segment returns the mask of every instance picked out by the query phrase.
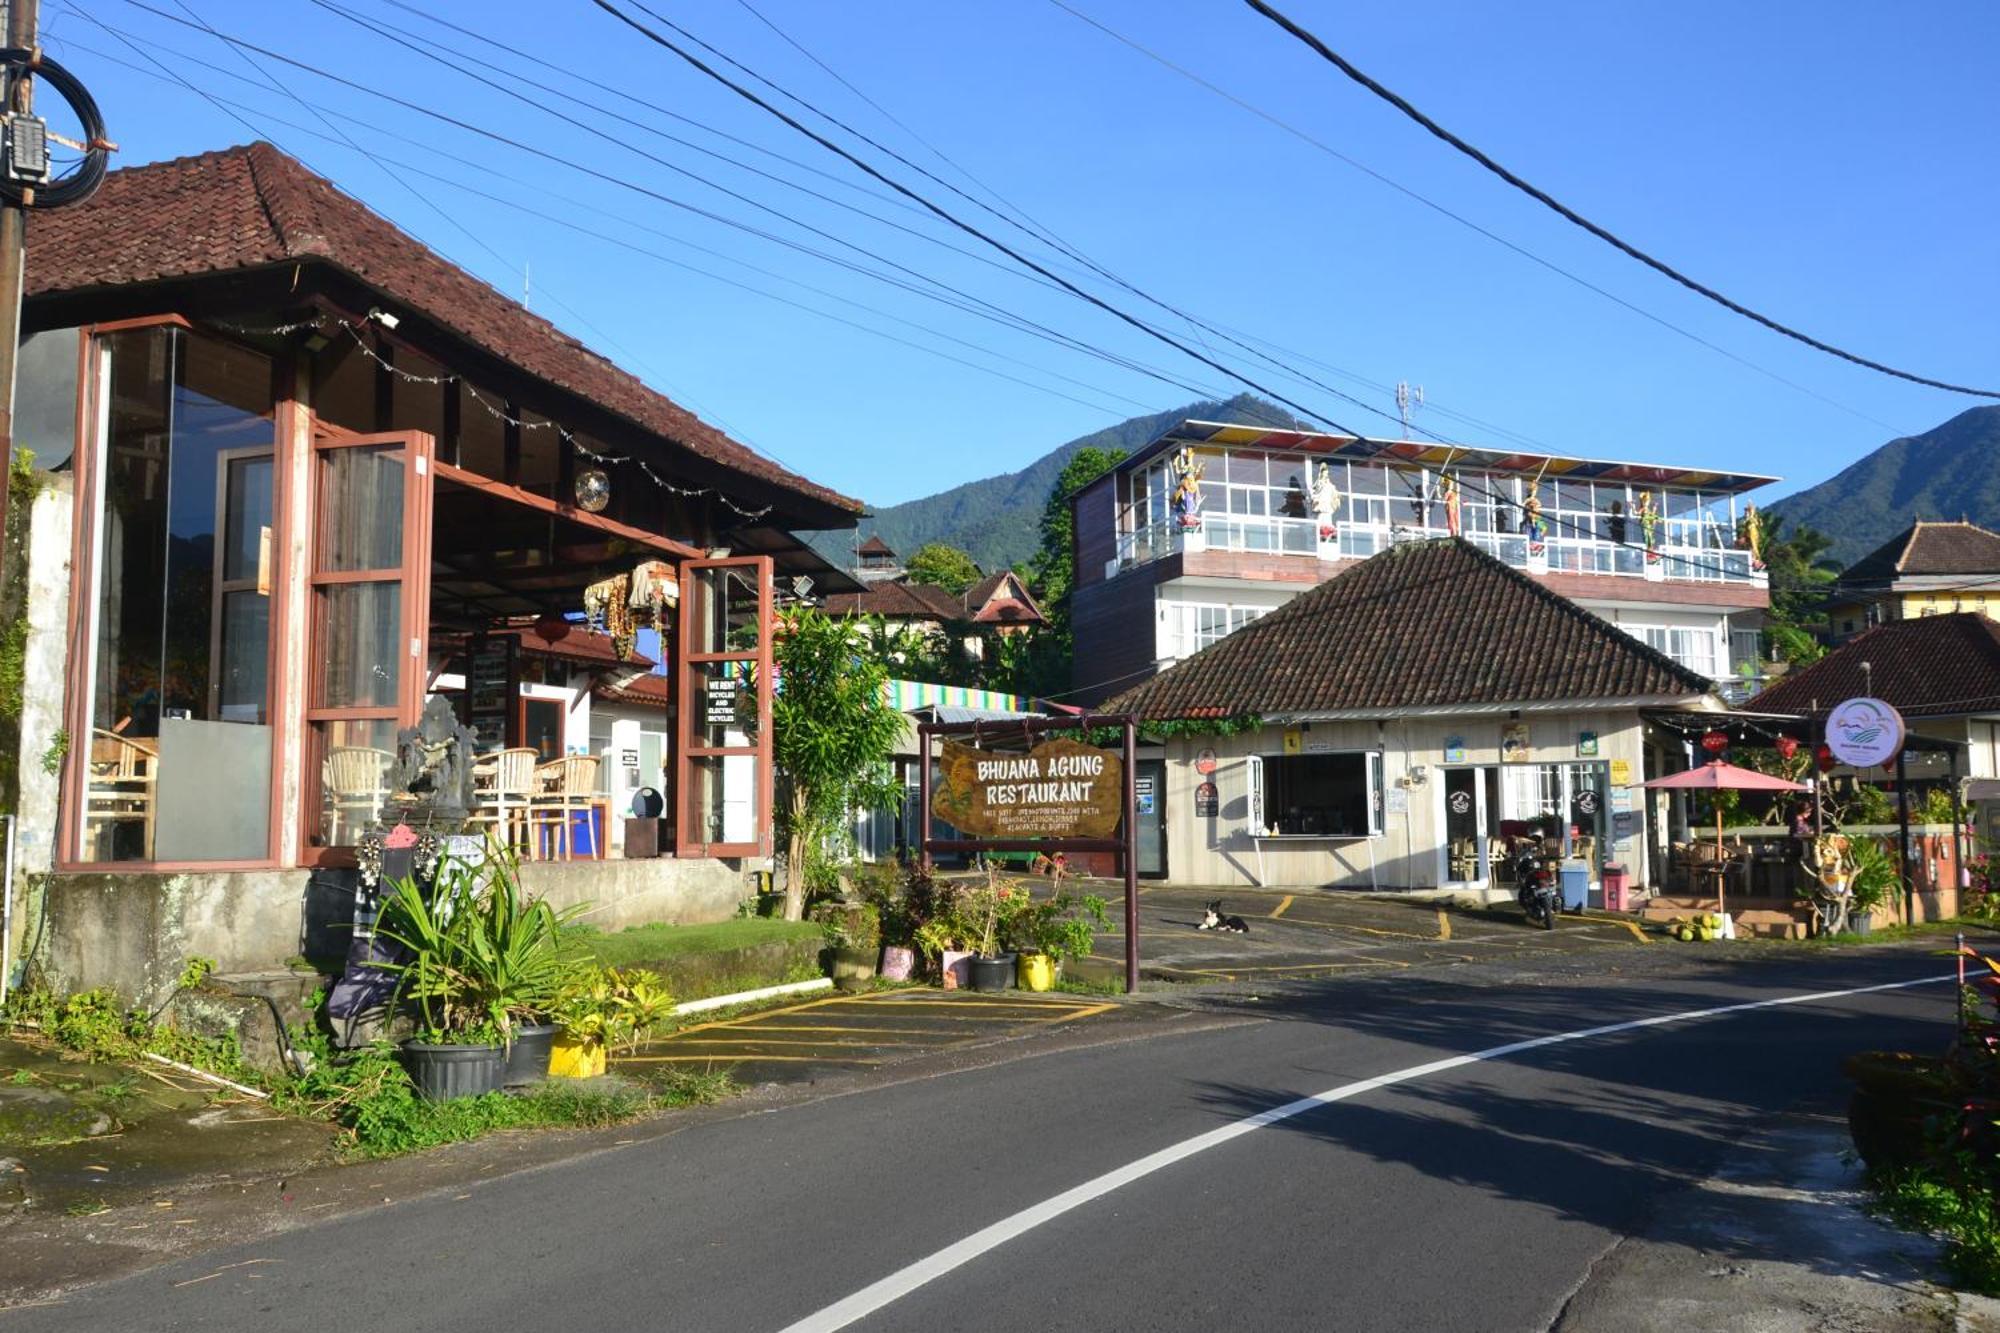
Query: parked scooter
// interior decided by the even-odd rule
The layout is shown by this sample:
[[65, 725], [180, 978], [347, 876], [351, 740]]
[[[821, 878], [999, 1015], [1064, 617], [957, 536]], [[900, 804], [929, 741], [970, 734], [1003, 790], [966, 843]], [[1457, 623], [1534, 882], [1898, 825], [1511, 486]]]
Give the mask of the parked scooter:
[[1552, 930], [1562, 905], [1554, 870], [1550, 862], [1535, 845], [1527, 845], [1514, 855], [1513, 866], [1519, 904], [1530, 922], [1540, 924], [1545, 930]]

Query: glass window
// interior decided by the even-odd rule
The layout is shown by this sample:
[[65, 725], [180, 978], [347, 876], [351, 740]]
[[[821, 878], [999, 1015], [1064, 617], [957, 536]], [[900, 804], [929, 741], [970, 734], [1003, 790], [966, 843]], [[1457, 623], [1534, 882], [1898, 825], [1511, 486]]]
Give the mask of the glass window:
[[95, 661], [81, 854], [85, 860], [259, 860], [268, 855], [272, 734], [269, 715], [270, 598], [273, 581], [273, 377], [270, 359], [232, 344], [165, 326], [109, 334], [99, 342], [107, 388], [100, 438], [104, 458], [94, 546], [98, 567], [93, 636]]
[[388, 794], [389, 775], [394, 763], [398, 724], [392, 719], [333, 720], [313, 725], [314, 741], [321, 768], [321, 807], [316, 841], [322, 845], [351, 846], [358, 842], [362, 833], [377, 821]]
[[1264, 833], [1271, 836], [1366, 836], [1381, 831], [1378, 801], [1374, 789], [1378, 757], [1366, 752], [1341, 752], [1335, 753], [1262, 756]]
[[400, 642], [401, 582], [336, 583], [317, 590], [322, 602], [322, 646], [320, 706], [330, 708], [397, 706], [401, 658]]
[[404, 463], [398, 455], [401, 445], [357, 446], [324, 450], [322, 467], [323, 491], [320, 527], [320, 568], [324, 573], [396, 569], [402, 561]]
[[697, 841], [712, 844], [757, 844], [761, 835], [758, 818], [758, 755], [694, 755], [688, 762], [689, 788], [688, 805]]
[[692, 617], [693, 651], [700, 654], [756, 653], [758, 638], [758, 572], [750, 566], [723, 566], [695, 570], [684, 613]]

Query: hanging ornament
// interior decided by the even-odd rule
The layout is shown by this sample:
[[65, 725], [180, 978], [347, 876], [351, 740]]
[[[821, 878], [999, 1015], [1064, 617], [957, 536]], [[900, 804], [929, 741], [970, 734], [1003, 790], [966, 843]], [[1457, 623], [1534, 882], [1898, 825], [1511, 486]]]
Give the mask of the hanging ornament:
[[1796, 739], [1787, 735], [1781, 735], [1774, 741], [1774, 746], [1781, 758], [1787, 761], [1791, 760], [1798, 751], [1799, 743]]
[[571, 626], [567, 618], [554, 612], [546, 612], [537, 617], [532, 626], [533, 632], [547, 644], [553, 645], [567, 637], [570, 632]]
[[576, 473], [574, 481], [574, 493], [577, 506], [587, 512], [595, 513], [603, 511], [608, 505], [610, 498], [610, 481], [608, 475], [601, 467], [584, 467]]
[[1705, 733], [1700, 740], [1701, 747], [1710, 755], [1719, 757], [1729, 744], [1729, 738], [1723, 732], [1711, 730]]
[[1837, 762], [1829, 745], [1822, 743], [1817, 747], [1816, 756], [1817, 765], [1822, 773], [1830, 773], [1835, 766]]

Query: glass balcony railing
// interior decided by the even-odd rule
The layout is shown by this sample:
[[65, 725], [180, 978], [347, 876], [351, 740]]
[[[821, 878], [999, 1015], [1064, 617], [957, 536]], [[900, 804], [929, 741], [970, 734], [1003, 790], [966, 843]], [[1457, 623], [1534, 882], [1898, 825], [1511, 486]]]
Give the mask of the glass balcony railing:
[[[1261, 518], [1207, 514], [1200, 529], [1184, 529], [1172, 521], [1120, 534], [1117, 556], [1109, 575], [1182, 551], [1208, 550], [1337, 558], [1365, 558], [1386, 549], [1396, 541], [1446, 536], [1444, 530], [1342, 523], [1335, 541], [1321, 545], [1315, 520], [1279, 517]], [[1766, 572], [1753, 568], [1748, 551], [1718, 546], [1662, 546], [1651, 560], [1642, 548], [1595, 539], [1550, 535], [1540, 556], [1531, 556], [1528, 538], [1521, 534], [1478, 532], [1464, 534], [1468, 540], [1505, 564], [1528, 572], [1620, 576], [1674, 581], [1765, 586]]]

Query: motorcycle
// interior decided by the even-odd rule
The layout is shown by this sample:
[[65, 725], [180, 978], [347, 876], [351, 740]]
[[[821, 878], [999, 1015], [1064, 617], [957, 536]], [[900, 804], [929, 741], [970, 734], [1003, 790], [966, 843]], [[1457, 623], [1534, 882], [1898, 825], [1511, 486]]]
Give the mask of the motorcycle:
[[1562, 904], [1554, 871], [1549, 861], [1537, 848], [1530, 845], [1515, 854], [1513, 864], [1518, 902], [1530, 922], [1540, 924], [1544, 930], [1553, 930]]

